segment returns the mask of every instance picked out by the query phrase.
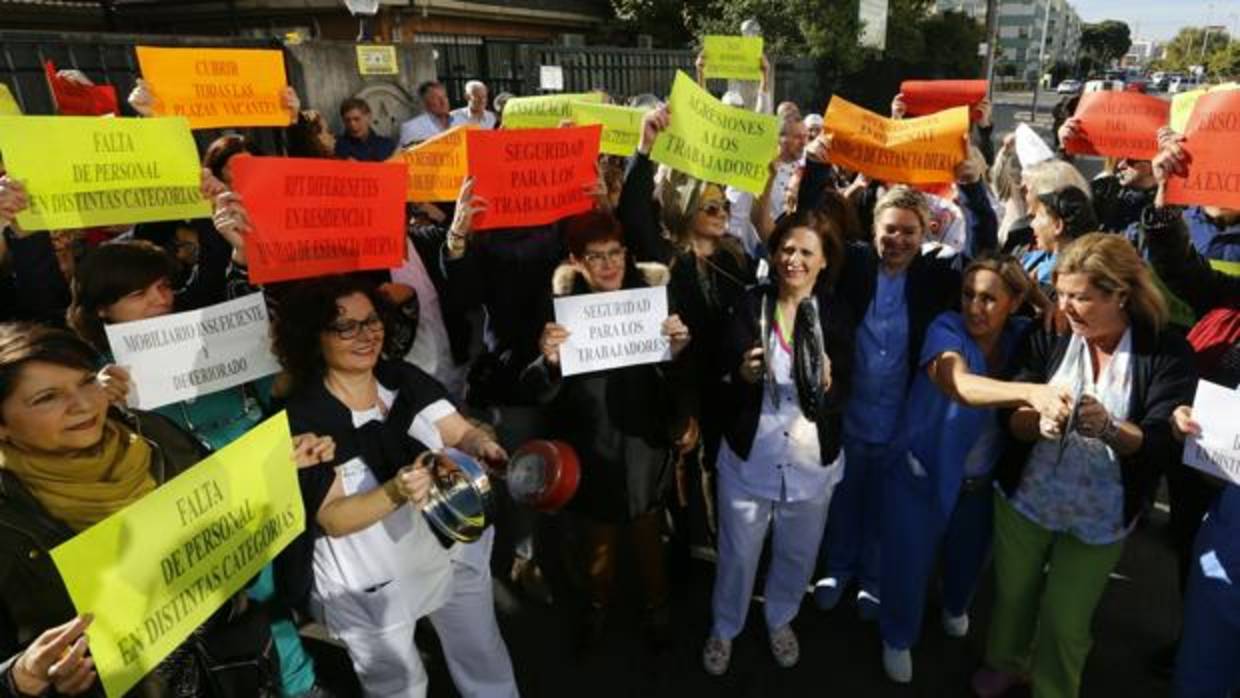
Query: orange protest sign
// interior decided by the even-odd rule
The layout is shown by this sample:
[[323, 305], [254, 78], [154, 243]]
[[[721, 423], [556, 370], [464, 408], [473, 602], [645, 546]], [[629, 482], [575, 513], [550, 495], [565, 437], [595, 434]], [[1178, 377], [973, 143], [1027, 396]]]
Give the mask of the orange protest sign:
[[1134, 92], [1116, 91], [1094, 91], [1082, 96], [1074, 116], [1080, 120], [1080, 137], [1064, 140], [1064, 146], [1067, 153], [1145, 160], [1151, 160], [1158, 151], [1157, 130], [1168, 124], [1171, 106], [1169, 102], [1154, 96]]
[[904, 100], [908, 114], [914, 116], [925, 115], [960, 106], [972, 107], [985, 98], [987, 93], [987, 80], [909, 80], [901, 83], [900, 90]]
[[505, 130], [471, 130], [467, 132], [469, 171], [474, 180], [474, 194], [486, 200], [486, 210], [473, 218], [473, 227], [478, 230], [505, 227], [521, 227], [548, 224], [568, 215], [589, 210], [595, 204], [583, 189], [598, 179], [596, 167], [602, 125], [568, 128]]
[[830, 158], [835, 163], [887, 182], [917, 184], [954, 181], [954, 167], [966, 158], [966, 140], [969, 126], [968, 107], [957, 107], [919, 118], [896, 120], [885, 118], [836, 96], [831, 99], [825, 116], [824, 131], [832, 135]]
[[156, 115], [183, 116], [189, 120], [191, 129], [249, 126], [288, 126], [291, 117], [282, 100], [282, 93], [287, 84], [282, 50], [189, 48], [164, 48], [137, 46], [136, 52], [143, 78], [150, 83]]
[[467, 176], [468, 170], [466, 130], [476, 128], [472, 123], [452, 128], [426, 141], [397, 153], [390, 161], [403, 163], [409, 176], [405, 199], [412, 202], [453, 201], [457, 198], [462, 181]]
[[1240, 160], [1236, 156], [1236, 142], [1240, 129], [1240, 90], [1225, 90], [1206, 93], [1199, 98], [1188, 121], [1183, 146], [1190, 156], [1188, 177], [1172, 177], [1167, 183], [1166, 198], [1169, 203], [1203, 205], [1240, 210]]
[[240, 156], [232, 161], [233, 186], [244, 197], [253, 227], [245, 242], [250, 282], [257, 284], [368, 269], [381, 269], [399, 266], [405, 257], [405, 208], [406, 170], [400, 163], [376, 163], [317, 159]]

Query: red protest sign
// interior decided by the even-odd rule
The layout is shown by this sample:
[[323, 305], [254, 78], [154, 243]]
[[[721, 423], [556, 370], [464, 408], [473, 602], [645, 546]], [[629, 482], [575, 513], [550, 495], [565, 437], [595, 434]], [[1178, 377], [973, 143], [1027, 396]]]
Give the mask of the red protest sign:
[[59, 114], [63, 116], [96, 116], [108, 114], [119, 114], [118, 99], [114, 85], [101, 85], [87, 86], [59, 77], [53, 61], [47, 60], [44, 65], [47, 79]]
[[901, 83], [900, 89], [908, 115], [914, 116], [931, 114], [958, 106], [974, 106], [987, 96], [987, 80], [909, 80]]
[[402, 265], [405, 254], [405, 190], [407, 179], [405, 167], [398, 163], [375, 163], [320, 159], [241, 156], [231, 161], [234, 188], [244, 200], [253, 228], [245, 242], [250, 282], [257, 284], [361, 270], [390, 268]]
[[1211, 92], [1201, 96], [1194, 107], [1185, 130], [1183, 146], [1190, 158], [1187, 177], [1172, 177], [1167, 183], [1166, 198], [1169, 203], [1203, 205], [1240, 210], [1240, 160], [1237, 156], [1236, 144], [1240, 129], [1240, 90], [1224, 90]]
[[590, 210], [594, 203], [583, 189], [598, 179], [596, 164], [602, 125], [569, 128], [498, 130], [471, 130], [466, 133], [469, 171], [474, 180], [474, 194], [486, 200], [486, 210], [472, 220], [476, 230], [506, 227], [521, 227], [547, 224], [569, 215]]
[[1082, 95], [1074, 116], [1080, 120], [1080, 136], [1064, 140], [1064, 146], [1067, 153], [1145, 160], [1151, 160], [1158, 151], [1157, 130], [1169, 123], [1171, 102], [1152, 96], [1135, 92], [1113, 91], [1095, 91]]

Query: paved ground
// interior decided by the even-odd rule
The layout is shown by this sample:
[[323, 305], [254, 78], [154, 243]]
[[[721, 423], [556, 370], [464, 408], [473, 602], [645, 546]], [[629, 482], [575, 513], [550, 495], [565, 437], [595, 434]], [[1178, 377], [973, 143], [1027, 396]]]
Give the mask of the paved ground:
[[[550, 608], [517, 598], [503, 583], [495, 584], [501, 624], [511, 652], [523, 696], [543, 698], [642, 698], [700, 696], [747, 698], [785, 696], [970, 697], [968, 682], [982, 655], [990, 594], [988, 580], [975, 605], [972, 631], [965, 640], [948, 640], [937, 625], [938, 609], [933, 595], [921, 643], [914, 652], [915, 680], [905, 688], [886, 681], [881, 668], [877, 626], [859, 620], [852, 605], [844, 605], [827, 614], [816, 610], [809, 597], [794, 625], [801, 639], [802, 662], [791, 670], [778, 669], [770, 656], [756, 601], [746, 630], [736, 642], [731, 672], [716, 680], [700, 669], [699, 651], [709, 625], [709, 597], [714, 567], [705, 562], [695, 561], [679, 565], [675, 572], [674, 633], [670, 648], [661, 654], [645, 650], [635, 602], [625, 601], [615, 614], [602, 647], [582, 653], [576, 630], [578, 615], [567, 601]], [[1148, 671], [1146, 658], [1175, 634], [1179, 604], [1174, 582], [1175, 561], [1163, 534], [1166, 515], [1156, 511], [1132, 538], [1095, 618], [1096, 645], [1086, 668], [1082, 696], [1160, 697], [1168, 695], [1168, 683]], [[342, 695], [358, 695], [342, 653], [325, 645], [318, 645], [323, 673]], [[430, 656], [431, 697], [457, 696], [440, 659]], [[433, 633], [419, 637], [420, 646], [435, 653]]]

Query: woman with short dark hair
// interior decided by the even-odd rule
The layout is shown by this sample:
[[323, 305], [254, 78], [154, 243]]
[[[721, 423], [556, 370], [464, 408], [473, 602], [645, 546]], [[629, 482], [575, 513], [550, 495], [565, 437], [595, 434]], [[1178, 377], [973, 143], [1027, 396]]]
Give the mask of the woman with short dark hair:
[[452, 407], [442, 386], [414, 365], [380, 358], [386, 330], [376, 291], [363, 277], [335, 276], [300, 281], [289, 289], [275, 323], [275, 352], [294, 381], [286, 409], [294, 429], [313, 429], [336, 440], [334, 460], [299, 472], [308, 530], [277, 562], [277, 583], [284, 596], [298, 606], [308, 598], [312, 611], [334, 636], [344, 641], [367, 695], [425, 695], [427, 680], [414, 640], [415, 621], [427, 615], [436, 628], [453, 678], [461, 695], [499, 698], [518, 695], [511, 664], [496, 622], [489, 564], [494, 531], [488, 528], [481, 540], [471, 544], [442, 543], [417, 510], [429, 500], [430, 478], [425, 468], [413, 468], [415, 458], [426, 451], [456, 448], [485, 461], [502, 462], [508, 457], [487, 431], [468, 422]]

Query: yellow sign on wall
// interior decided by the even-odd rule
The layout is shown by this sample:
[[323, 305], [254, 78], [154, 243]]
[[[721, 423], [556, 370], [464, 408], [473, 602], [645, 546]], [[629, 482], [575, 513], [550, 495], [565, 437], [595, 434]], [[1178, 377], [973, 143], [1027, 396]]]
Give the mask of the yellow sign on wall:
[[359, 74], [367, 76], [374, 75], [398, 75], [399, 71], [395, 46], [387, 45], [357, 45], [356, 51]]

